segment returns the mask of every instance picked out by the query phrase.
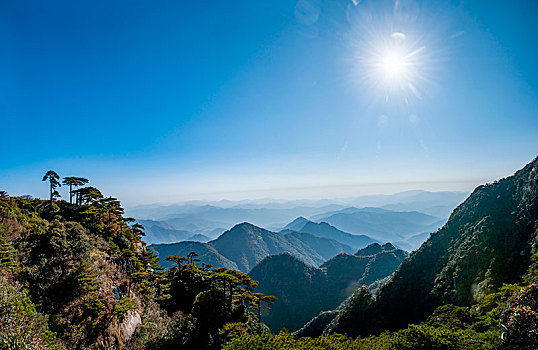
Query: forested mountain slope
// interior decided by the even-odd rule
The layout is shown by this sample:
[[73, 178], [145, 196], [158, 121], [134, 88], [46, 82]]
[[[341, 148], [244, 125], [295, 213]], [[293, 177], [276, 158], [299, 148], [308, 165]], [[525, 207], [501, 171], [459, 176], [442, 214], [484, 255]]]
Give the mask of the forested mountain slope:
[[[447, 224], [436, 233], [406, 260], [375, 296], [367, 287], [361, 286], [335, 310], [320, 313], [293, 336], [285, 332], [273, 335], [266, 332], [262, 334], [243, 334], [225, 345], [226, 350], [269, 349], [342, 349], [355, 350], [378, 349], [432, 349], [535, 350], [538, 341], [538, 157], [513, 176], [479, 187], [452, 214]], [[379, 251], [379, 247], [371, 246], [360, 255]], [[348, 336], [363, 335], [354, 339]]]
[[287, 253], [267, 257], [252, 269], [249, 276], [259, 282], [258, 290], [266, 294], [275, 295], [278, 299], [264, 318], [264, 322], [273, 330], [277, 331], [284, 327], [290, 330], [296, 330], [321, 311], [333, 309], [349, 296], [358, 285], [365, 284], [371, 284], [390, 275], [399, 265], [408, 254], [403, 251], [395, 248], [389, 244], [382, 246], [374, 244], [381, 248], [375, 253], [359, 256], [347, 254], [340, 254], [325, 262], [318, 268], [308, 265]]
[[359, 314], [344, 310], [342, 317], [336, 318], [328, 328], [329, 332], [344, 332], [352, 335], [376, 333], [387, 329], [392, 330], [404, 327], [409, 323], [420, 322], [438, 306], [449, 303], [465, 306], [477, 301], [496, 290], [504, 283], [513, 283], [522, 281], [524, 275], [537, 251], [538, 193], [538, 158], [512, 176], [487, 185], [480, 186], [459, 206], [455, 209], [446, 225], [432, 236], [402, 264], [390, 282], [381, 289], [375, 302]]
[[[131, 339], [134, 331], [141, 323], [142, 304], [145, 297], [152, 293], [152, 277], [148, 272], [156, 259], [146, 248], [141, 239], [142, 230], [136, 225], [127, 225], [131, 221], [121, 217], [122, 210], [118, 201], [111, 197], [105, 198], [95, 189], [92, 196], [87, 198], [87, 204], [72, 204], [62, 201], [47, 201], [26, 198], [10, 197], [0, 190], [0, 284], [3, 292], [21, 301], [24, 306], [10, 315], [16, 317], [10, 320], [0, 319], [0, 332], [9, 338], [0, 344], [10, 347], [9, 335], [29, 337], [29, 341], [42, 345], [36, 348], [58, 347], [74, 348], [79, 347], [99, 348], [120, 346]], [[32, 334], [35, 326], [30, 327], [24, 320], [28, 315], [24, 310], [36, 310], [31, 318], [40, 321], [41, 334]], [[5, 298], [2, 312], [11, 307]]]
[[57, 194], [53, 189], [59, 185], [59, 176], [50, 170], [44, 180], [51, 176], [50, 200], [14, 197], [0, 190], [0, 349], [24, 350], [29, 349], [219, 349], [235, 329], [251, 332], [259, 332], [268, 328], [256, 317], [262, 304], [269, 303], [275, 298], [255, 292], [256, 282], [240, 271], [212, 267], [196, 258], [196, 253], [168, 258], [177, 266], [165, 271], [156, 263], [158, 259], [145, 247], [143, 227], [130, 218], [122, 216], [123, 210], [118, 199], [103, 196], [99, 190], [93, 187], [78, 188], [74, 203], [56, 200]]

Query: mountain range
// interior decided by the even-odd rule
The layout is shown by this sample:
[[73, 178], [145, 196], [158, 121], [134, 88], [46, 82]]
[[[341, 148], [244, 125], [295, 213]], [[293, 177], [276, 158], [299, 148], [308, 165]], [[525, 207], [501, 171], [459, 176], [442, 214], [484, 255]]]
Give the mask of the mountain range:
[[[343, 200], [311, 200], [281, 201], [270, 199], [254, 201], [226, 201], [210, 202], [194, 201], [182, 204], [172, 204], [168, 205], [158, 204], [140, 206], [126, 209], [127, 214], [138, 219], [146, 228], [146, 240], [150, 243], [172, 243], [187, 239], [195, 234], [202, 234], [213, 239], [240, 222], [249, 222], [257, 226], [264, 227], [273, 231], [279, 231], [288, 223], [298, 217], [304, 217], [315, 222], [321, 222], [315, 218], [324, 218], [348, 208], [355, 211], [359, 207], [377, 207], [392, 211], [406, 212], [417, 211], [436, 217], [440, 220], [447, 218], [450, 213], [465, 197], [467, 193], [459, 192], [444, 192], [408, 191], [391, 195], [381, 195], [365, 196]], [[364, 226], [358, 227], [356, 232], [329, 222], [341, 230], [351, 233], [370, 234], [363, 230]], [[431, 231], [429, 227], [424, 228], [419, 224], [417, 230], [410, 230], [415, 234]], [[414, 224], [411, 217], [409, 222], [401, 221], [402, 225]], [[395, 237], [389, 241], [396, 242], [399, 237]], [[394, 220], [390, 218], [389, 223]], [[406, 248], [417, 248], [409, 246]]]
[[339, 229], [356, 235], [365, 234], [380, 241], [405, 242], [407, 238], [420, 233], [427, 233], [435, 231], [443, 225], [446, 220], [426, 214], [414, 211], [408, 212], [397, 212], [380, 208], [374, 208], [370, 207], [362, 208], [349, 207], [344, 209], [311, 217], [310, 220], [318, 222], [325, 222], [334, 226]]
[[138, 220], [139, 223], [144, 226], [145, 231], [147, 232], [145, 241], [149, 244], [167, 242], [191, 241], [206, 242], [212, 239], [211, 238], [200, 233], [196, 234], [186, 230], [181, 230], [173, 228], [171, 225], [165, 222], [150, 220]]
[[[312, 234], [299, 232], [280, 233], [272, 232], [248, 223], [242, 223], [225, 232], [216, 239], [206, 243], [185, 241], [171, 244], [154, 244], [149, 247], [160, 257], [164, 257], [172, 255], [185, 256], [192, 251], [196, 252], [201, 260], [216, 267], [224, 267], [236, 269], [247, 273], [259, 262], [270, 255], [286, 252], [290, 253], [309, 265], [318, 266], [327, 260], [341, 253], [352, 253], [354, 248], [329, 238], [318, 237]], [[161, 259], [161, 264], [165, 267], [172, 267], [172, 263]]]
[[329, 238], [350, 246], [355, 249], [359, 249], [377, 241], [365, 235], [355, 235], [339, 230], [335, 227], [325, 222], [316, 223], [308, 220], [302, 217], [299, 217], [284, 227], [280, 232], [281, 233], [299, 232], [304, 233], [308, 233], [320, 237]]
[[482, 301], [506, 283], [529, 283], [535, 280], [538, 230], [538, 158], [513, 175], [490, 184], [477, 187], [469, 197], [453, 211], [447, 223], [408, 257], [385, 285], [381, 287], [374, 300], [359, 289], [335, 311], [321, 314], [310, 322], [302, 331], [302, 335], [316, 336], [322, 333], [344, 333], [352, 336], [375, 334], [387, 330], [401, 329], [409, 324], [423, 322], [439, 305], [448, 304], [467, 306]]
[[265, 294], [277, 296], [277, 300], [264, 317], [264, 322], [274, 331], [278, 331], [284, 327], [290, 330], [296, 330], [321, 311], [334, 308], [351, 295], [356, 287], [364, 284], [376, 287], [375, 282], [382, 280], [395, 271], [408, 254], [404, 250], [396, 249], [390, 242], [382, 246], [375, 243], [358, 251], [354, 254], [340, 254], [325, 262], [317, 268], [306, 264], [288, 253], [268, 256], [254, 267], [249, 274], [252, 279], [259, 281], [258, 290]]

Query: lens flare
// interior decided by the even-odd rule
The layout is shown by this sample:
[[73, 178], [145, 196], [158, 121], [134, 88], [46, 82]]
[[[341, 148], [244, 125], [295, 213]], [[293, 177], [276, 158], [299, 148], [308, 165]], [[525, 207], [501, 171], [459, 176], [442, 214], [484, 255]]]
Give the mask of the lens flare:
[[422, 99], [435, 83], [432, 79], [432, 74], [435, 70], [439, 61], [439, 49], [436, 28], [431, 28], [424, 22], [419, 20], [419, 7], [409, 5], [414, 2], [410, 0], [404, 3], [397, 1], [392, 12], [384, 11], [377, 11], [370, 6], [350, 6], [346, 15], [348, 21], [351, 27], [349, 34], [349, 39], [352, 55], [350, 59], [354, 62], [351, 66], [353, 79], [368, 89], [368, 94], [373, 100], [393, 103], [399, 101], [407, 105]]

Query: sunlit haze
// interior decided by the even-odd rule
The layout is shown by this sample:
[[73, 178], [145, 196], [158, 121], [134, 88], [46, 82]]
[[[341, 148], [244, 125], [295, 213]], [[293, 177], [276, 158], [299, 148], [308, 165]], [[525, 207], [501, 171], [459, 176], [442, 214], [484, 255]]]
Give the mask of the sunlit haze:
[[[470, 191], [478, 185], [512, 174], [538, 154], [538, 3], [534, 1], [438, 1], [310, 0], [262, 2], [244, 1], [75, 2], [4, 1], [0, 13], [0, 38], [3, 48], [0, 60], [0, 112], [2, 124], [0, 143], [0, 189], [12, 194], [47, 198], [48, 186], [40, 180], [49, 168], [63, 176], [83, 176], [107, 195], [118, 197], [126, 205], [194, 200], [274, 198], [340, 198], [417, 189]], [[66, 188], [59, 189], [65, 199]]]

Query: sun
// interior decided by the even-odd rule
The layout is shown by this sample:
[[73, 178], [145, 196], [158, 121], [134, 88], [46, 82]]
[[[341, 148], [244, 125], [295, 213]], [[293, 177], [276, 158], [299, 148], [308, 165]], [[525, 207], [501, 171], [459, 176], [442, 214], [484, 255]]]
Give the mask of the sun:
[[384, 76], [388, 79], [398, 79], [404, 77], [408, 71], [407, 69], [409, 64], [404, 56], [397, 53], [389, 53], [381, 57], [381, 61], [379, 64], [379, 68]]
[[420, 99], [421, 95], [417, 83], [423, 77], [422, 72], [424, 68], [423, 52], [427, 48], [411, 42], [405, 34], [399, 32], [395, 32], [388, 36], [380, 38], [371, 48], [369, 57], [365, 59], [366, 65], [363, 67], [371, 72], [367, 73], [374, 85], [382, 90], [383, 95], [389, 94], [393, 96], [397, 94], [403, 97], [407, 102], [412, 95]]
[[426, 80], [425, 75], [428, 51], [417, 35], [410, 35], [400, 32], [378, 33], [377, 32], [360, 40], [357, 45], [356, 68], [373, 89], [373, 94], [394, 100], [399, 99], [407, 102], [415, 98], [422, 99], [421, 84]]

